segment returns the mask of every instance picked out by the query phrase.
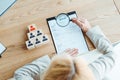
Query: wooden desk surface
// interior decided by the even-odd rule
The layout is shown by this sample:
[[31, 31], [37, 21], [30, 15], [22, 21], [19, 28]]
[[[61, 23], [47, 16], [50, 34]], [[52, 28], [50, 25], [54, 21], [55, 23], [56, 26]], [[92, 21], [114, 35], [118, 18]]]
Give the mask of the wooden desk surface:
[[[120, 1], [118, 0], [73, 0], [18, 0], [5, 14], [0, 17], [0, 40], [7, 48], [7, 49], [0, 60], [0, 80], [5, 80], [13, 76], [13, 72], [18, 68], [24, 65], [25, 64], [30, 62], [46, 54], [51, 55], [55, 53], [55, 51], [48, 27], [46, 22], [46, 18], [56, 15], [62, 12], [67, 12], [75, 10], [77, 12], [78, 16], [82, 16], [88, 19], [92, 25], [100, 25], [103, 31], [109, 39], [113, 42], [120, 40], [120, 17], [119, 12], [120, 6]], [[27, 35], [26, 35], [28, 31], [26, 26], [33, 23], [39, 26], [38, 28], [40, 28], [44, 31], [43, 32], [49, 35], [50, 40], [49, 44], [46, 45], [28, 52], [27, 48], [26, 50], [25, 42], [27, 39]], [[91, 50], [94, 47], [90, 44], [89, 40], [88, 43]]]

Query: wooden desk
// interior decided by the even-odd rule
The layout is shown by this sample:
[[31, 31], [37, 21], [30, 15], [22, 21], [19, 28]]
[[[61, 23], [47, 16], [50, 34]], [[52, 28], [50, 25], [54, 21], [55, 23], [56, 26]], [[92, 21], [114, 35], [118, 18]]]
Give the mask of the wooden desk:
[[[14, 71], [25, 64], [30, 62], [46, 54], [51, 55], [55, 53], [55, 50], [53, 45], [48, 27], [46, 22], [46, 18], [56, 15], [62, 12], [67, 12], [75, 10], [78, 14], [78, 16], [82, 16], [86, 18], [90, 21], [92, 25], [96, 24], [100, 25], [102, 29], [110, 40], [113, 42], [120, 40], [120, 26], [119, 21], [120, 23], [120, 18], [119, 13], [113, 1], [114, 0], [18, 0], [5, 14], [0, 17], [0, 40], [7, 48], [6, 52], [3, 54], [1, 59], [0, 60], [0, 80], [5, 80], [13, 76]], [[27, 39], [27, 25], [32, 24], [30, 23], [34, 23], [40, 27], [37, 28], [41, 28], [43, 31], [45, 33], [49, 35], [50, 40], [49, 44], [46, 45], [42, 47], [29, 51], [26, 49], [25, 42]], [[93, 46], [91, 45], [89, 41], [88, 41], [90, 49], [93, 49]]]
[[120, 0], [113, 0], [117, 10], [119, 13], [120, 15]]

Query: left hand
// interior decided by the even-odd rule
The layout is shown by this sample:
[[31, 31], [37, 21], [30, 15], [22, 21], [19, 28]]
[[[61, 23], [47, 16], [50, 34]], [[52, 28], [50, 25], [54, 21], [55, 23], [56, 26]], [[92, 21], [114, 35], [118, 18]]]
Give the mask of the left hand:
[[63, 53], [67, 54], [74, 57], [75, 56], [79, 53], [78, 50], [79, 49], [74, 48], [72, 49], [68, 48], [70, 49], [66, 49]]

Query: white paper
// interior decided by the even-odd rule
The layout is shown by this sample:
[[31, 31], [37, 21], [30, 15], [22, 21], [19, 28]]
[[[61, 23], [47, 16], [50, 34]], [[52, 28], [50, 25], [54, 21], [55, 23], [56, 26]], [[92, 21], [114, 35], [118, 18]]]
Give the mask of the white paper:
[[[51, 19], [53, 20], [49, 20], [48, 22], [52, 35], [55, 45], [56, 49], [57, 49], [57, 53], [60, 53], [64, 51], [65, 49], [70, 48], [77, 48], [79, 51], [79, 53], [87, 52], [88, 50], [88, 48], [84, 38], [83, 34], [81, 30], [77, 25], [72, 22], [70, 22], [68, 26], [64, 27], [61, 27], [57, 24], [55, 19]], [[76, 14], [73, 14], [69, 16], [71, 18], [76, 17]]]

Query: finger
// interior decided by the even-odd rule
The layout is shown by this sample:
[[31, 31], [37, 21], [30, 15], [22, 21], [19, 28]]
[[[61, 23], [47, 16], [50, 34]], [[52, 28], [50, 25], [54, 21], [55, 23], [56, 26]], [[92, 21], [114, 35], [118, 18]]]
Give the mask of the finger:
[[69, 53], [70, 54], [71, 54], [77, 50], [74, 48], [70, 50]]
[[78, 53], [78, 49], [76, 49], [72, 51], [71, 54], [73, 56], [77, 54]]
[[83, 23], [84, 23], [88, 20], [86, 18], [80, 17], [79, 20]]
[[70, 51], [72, 49], [69, 48], [67, 49], [63, 52], [67, 52], [66, 53]]
[[72, 49], [69, 48], [60, 53], [63, 54], [68, 54], [68, 52]]
[[78, 17], [80, 18], [73, 18], [72, 21], [75, 22], [77, 21], [75, 20], [79, 20], [79, 21], [84, 23], [87, 19], [83, 17]]
[[78, 49], [75, 48], [71, 49], [69, 48], [64, 51], [64, 52], [72, 56], [76, 55], [78, 53]]
[[77, 19], [78, 18], [72, 18], [72, 22], [75, 22]]
[[70, 49], [68, 50], [64, 53], [71, 55], [71, 53], [72, 53], [74, 49]]
[[73, 18], [72, 21], [80, 27], [82, 28], [83, 24], [83, 23], [76, 18]]
[[78, 50], [76, 53], [71, 56], [75, 57], [79, 54]]

